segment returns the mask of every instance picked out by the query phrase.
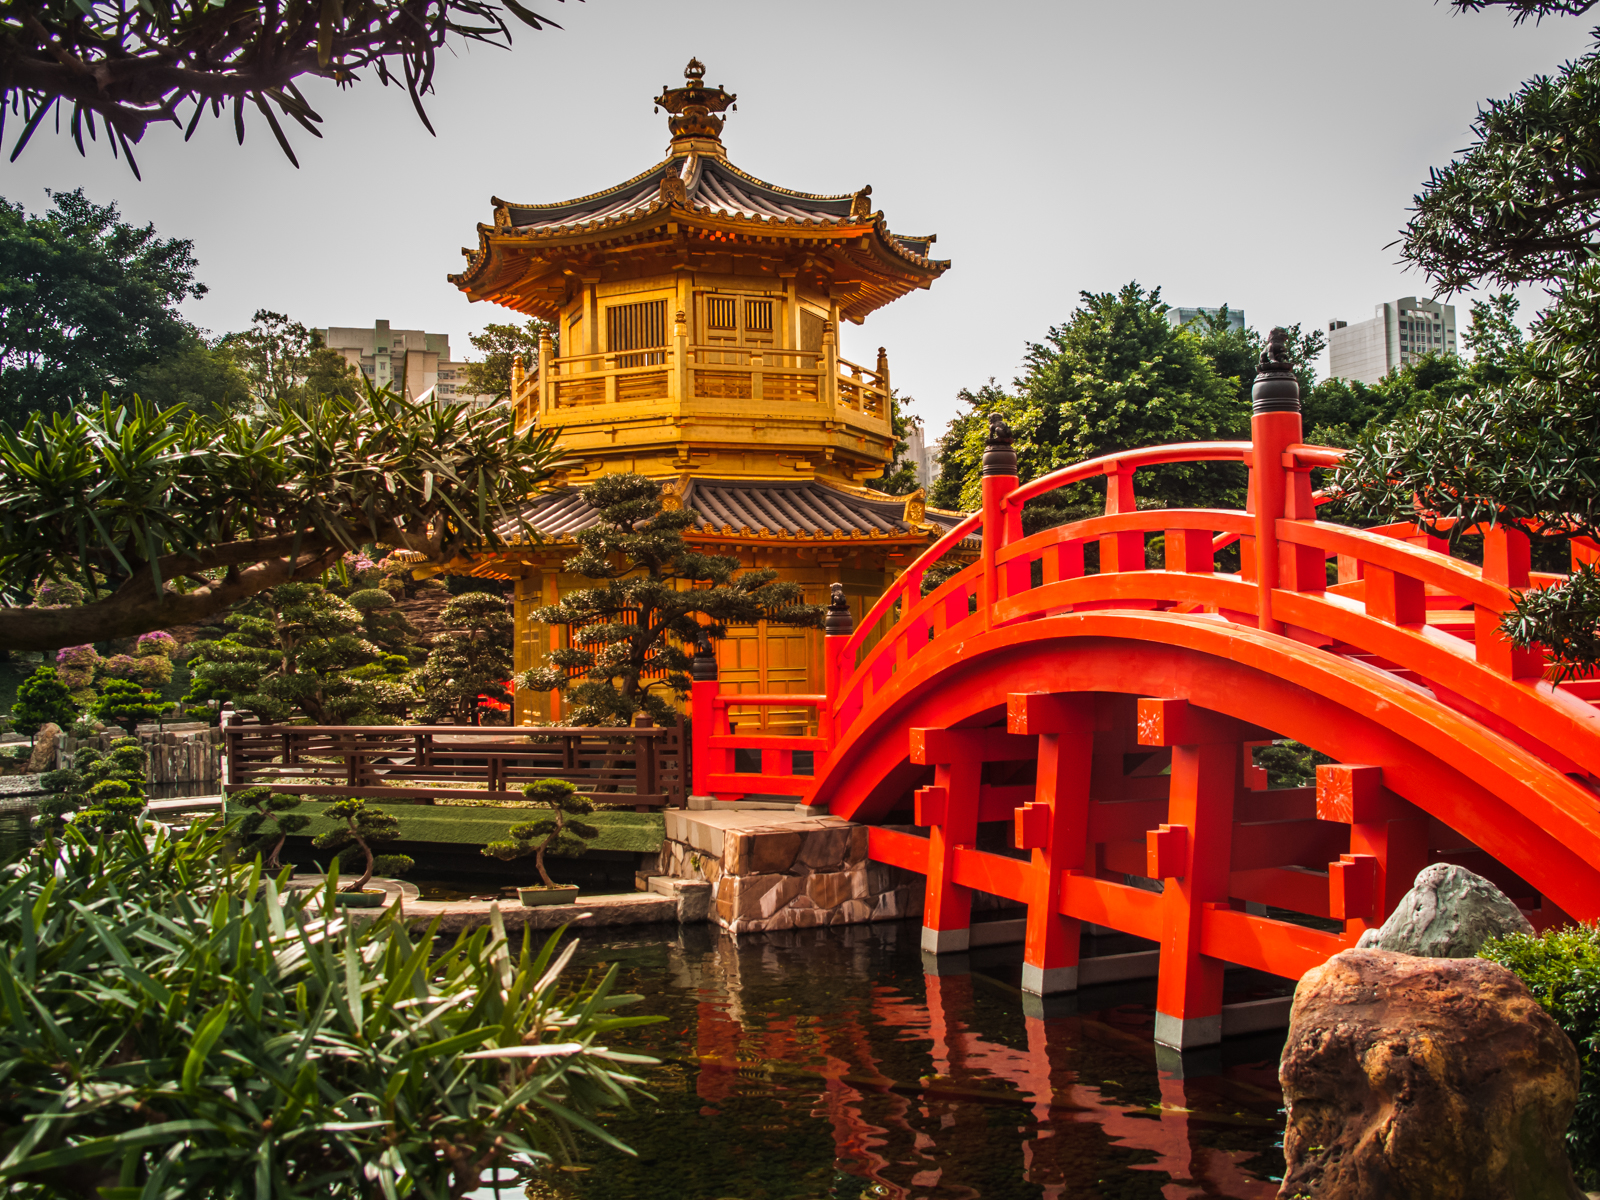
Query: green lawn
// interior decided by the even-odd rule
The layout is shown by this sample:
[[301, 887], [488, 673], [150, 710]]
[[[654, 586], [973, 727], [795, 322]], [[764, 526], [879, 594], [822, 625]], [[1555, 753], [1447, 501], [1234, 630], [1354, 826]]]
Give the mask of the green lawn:
[[[510, 827], [539, 817], [541, 810], [530, 808], [509, 809], [482, 807], [377, 804], [379, 808], [398, 817], [401, 824], [400, 839], [406, 842], [452, 843], [479, 846], [505, 838]], [[659, 813], [639, 813], [627, 811], [601, 811], [583, 819], [601, 829], [600, 836], [589, 844], [590, 849], [647, 853], [659, 851], [664, 838], [664, 817]], [[313, 816], [313, 823], [304, 833], [314, 837], [332, 828], [334, 822], [320, 815], [327, 803], [308, 800], [297, 811]]]

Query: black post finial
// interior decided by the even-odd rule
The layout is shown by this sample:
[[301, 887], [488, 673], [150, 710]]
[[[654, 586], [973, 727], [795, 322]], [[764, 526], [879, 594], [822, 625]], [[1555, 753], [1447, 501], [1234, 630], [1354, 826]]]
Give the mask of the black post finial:
[[1269, 334], [1257, 368], [1257, 374], [1252, 390], [1253, 412], [1257, 414], [1272, 412], [1301, 412], [1299, 387], [1288, 352], [1288, 332], [1281, 328], [1273, 328]]
[[989, 434], [982, 457], [980, 470], [982, 475], [1016, 475], [1018, 469], [1016, 453], [1012, 447], [1013, 437], [1012, 430], [1000, 414], [992, 413], [988, 415]]
[[831, 596], [825, 619], [825, 634], [832, 636], [852, 634], [854, 626], [853, 617], [844, 594], [842, 584], [834, 582], [831, 586]]
[[716, 657], [709, 637], [702, 632], [698, 637], [691, 669], [691, 681], [696, 682], [714, 682], [718, 680], [718, 670]]

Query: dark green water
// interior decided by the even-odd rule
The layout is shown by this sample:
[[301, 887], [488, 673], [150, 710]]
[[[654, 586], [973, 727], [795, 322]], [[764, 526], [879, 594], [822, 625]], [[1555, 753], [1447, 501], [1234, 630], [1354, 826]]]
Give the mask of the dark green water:
[[935, 975], [925, 974], [914, 922], [730, 939], [704, 926], [674, 938], [587, 934], [572, 972], [619, 963], [623, 988], [646, 996], [635, 1009], [668, 1018], [612, 1044], [664, 1060], [644, 1073], [659, 1102], [613, 1113], [605, 1125], [639, 1152], [636, 1159], [597, 1149], [554, 1190], [537, 1184], [528, 1195], [593, 1200], [859, 1200], [1031, 1200], [1044, 1197], [1162, 1200], [1202, 1197], [1268, 1200], [1282, 1171], [1280, 1096], [1275, 1079], [1279, 1037], [1232, 1045], [1190, 1061], [1159, 1060], [1151, 1039], [1153, 983], [1098, 990], [1029, 1014], [1019, 989], [1020, 946], [981, 951]]

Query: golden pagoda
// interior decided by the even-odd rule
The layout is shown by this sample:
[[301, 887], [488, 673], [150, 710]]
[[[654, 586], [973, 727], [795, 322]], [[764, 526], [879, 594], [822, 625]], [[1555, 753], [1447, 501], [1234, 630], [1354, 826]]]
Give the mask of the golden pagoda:
[[[449, 279], [473, 300], [491, 301], [551, 324], [560, 334], [542, 339], [537, 364], [513, 367], [513, 400], [520, 424], [558, 430], [564, 469], [527, 512], [542, 540], [449, 567], [449, 571], [515, 579], [518, 672], [540, 664], [561, 633], [533, 622], [530, 611], [592, 581], [562, 573], [573, 535], [597, 518], [578, 492], [603, 472], [636, 472], [662, 481], [669, 507], [690, 507], [704, 519], [686, 535], [695, 545], [803, 584], [808, 603], [826, 604], [832, 583], [841, 583], [858, 620], [894, 577], [960, 516], [928, 511], [921, 492], [895, 497], [866, 487], [893, 459], [889, 366], [883, 348], [870, 368], [839, 357], [837, 331], [842, 320], [860, 323], [876, 309], [937, 279], [950, 264], [928, 256], [935, 237], [896, 235], [871, 203], [871, 187], [839, 196], [790, 191], [745, 174], [728, 160], [720, 135], [737, 96], [703, 84], [705, 68], [691, 59], [682, 88], [664, 88], [654, 103], [668, 113], [672, 138], [663, 162], [610, 189], [553, 205], [493, 201], [494, 224], [481, 224], [465, 270]], [[724, 688], [773, 693], [821, 691], [821, 633], [759, 626], [734, 630], [718, 651]], [[519, 695], [517, 723], [560, 719], [559, 696]]]

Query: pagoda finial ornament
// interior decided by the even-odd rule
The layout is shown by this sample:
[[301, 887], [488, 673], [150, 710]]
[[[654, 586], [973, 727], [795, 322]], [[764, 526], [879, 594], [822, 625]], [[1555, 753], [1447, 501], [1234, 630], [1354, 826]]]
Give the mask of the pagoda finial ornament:
[[674, 146], [686, 143], [705, 142], [710, 144], [695, 148], [721, 151], [720, 135], [726, 119], [715, 114], [736, 109], [736, 94], [726, 92], [722, 87], [709, 88], [704, 85], [705, 66], [697, 59], [691, 58], [684, 72], [686, 82], [683, 87], [669, 88], [664, 85], [662, 92], [654, 101], [658, 109], [665, 108], [672, 116], [668, 119]]

